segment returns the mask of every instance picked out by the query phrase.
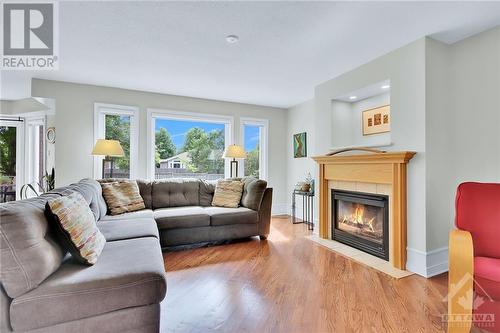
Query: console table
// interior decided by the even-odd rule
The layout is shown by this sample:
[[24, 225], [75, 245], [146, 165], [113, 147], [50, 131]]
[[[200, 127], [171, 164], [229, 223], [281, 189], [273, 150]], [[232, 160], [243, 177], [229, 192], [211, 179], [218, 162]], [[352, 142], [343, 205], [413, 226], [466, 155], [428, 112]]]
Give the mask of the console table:
[[[292, 194], [292, 223], [295, 224], [303, 223], [307, 224], [309, 230], [314, 230], [314, 192], [309, 192], [294, 190]], [[296, 196], [298, 195], [302, 197], [302, 220], [300, 221], [297, 220], [295, 215], [296, 211]]]

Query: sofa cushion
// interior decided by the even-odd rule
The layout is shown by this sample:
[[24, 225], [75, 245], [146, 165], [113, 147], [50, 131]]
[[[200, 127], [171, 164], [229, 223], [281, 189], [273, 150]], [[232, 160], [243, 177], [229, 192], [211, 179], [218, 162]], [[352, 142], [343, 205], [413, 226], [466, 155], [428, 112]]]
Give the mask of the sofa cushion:
[[153, 219], [154, 217], [153, 211], [149, 209], [146, 209], [142, 210], [125, 213], [118, 215], [107, 215], [101, 218], [101, 219], [98, 223], [98, 224], [104, 221], [114, 220], [135, 219], [139, 219], [146, 218]]
[[217, 183], [213, 197], [212, 206], [235, 208], [239, 207], [243, 190], [243, 183], [239, 180], [224, 180], [220, 179]]
[[105, 221], [101, 221], [98, 223], [98, 227], [107, 241], [112, 241], [144, 237], [154, 237], [159, 239], [158, 230], [157, 226], [153, 218], [139, 218], [135, 219], [122, 219], [124, 220], [114, 219]]
[[72, 255], [78, 261], [84, 264], [95, 264], [106, 242], [106, 240], [97, 227], [94, 217], [87, 203], [81, 194], [77, 192], [74, 192], [69, 195], [51, 199], [46, 203], [46, 216], [58, 234], [63, 245]]
[[500, 259], [495, 258], [483, 257], [474, 257], [474, 278], [476, 283], [475, 287], [475, 291], [479, 294], [485, 296], [491, 297], [493, 300], [500, 301]]
[[139, 188], [140, 194], [143, 199], [145, 206], [146, 209], [152, 209], [152, 182], [148, 180], [137, 179], [137, 184]]
[[105, 201], [102, 195], [102, 189], [101, 185], [97, 181], [93, 179], [86, 178], [81, 180], [78, 184], [80, 188], [86, 189], [92, 191], [93, 195], [92, 201], [90, 203], [90, 207], [93, 212], [96, 211], [98, 212], [97, 219], [98, 220], [107, 214], [107, 206]]
[[101, 184], [104, 198], [107, 204], [110, 215], [117, 215], [129, 212], [145, 209], [144, 201], [140, 194], [138, 185], [136, 181], [118, 181], [116, 182], [107, 182]]
[[202, 206], [211, 206], [215, 189], [216, 183], [216, 181], [214, 181], [200, 180], [199, 189], [199, 205]]
[[35, 289], [13, 300], [10, 313], [11, 325], [14, 330], [27, 330], [89, 317], [121, 309], [158, 303], [164, 298], [166, 290], [165, 274], [162, 255], [158, 240], [152, 237], [145, 237], [107, 243], [97, 263], [93, 266], [81, 266], [71, 258], [64, 262], [58, 271], [53, 274]]
[[153, 209], [183, 206], [195, 206], [199, 205], [199, 181], [196, 179], [169, 179], [167, 180], [161, 180], [153, 182], [152, 189], [152, 203]]
[[241, 199], [241, 205], [248, 208], [255, 210], [259, 210], [265, 191], [267, 187], [267, 182], [264, 180], [258, 179], [254, 177], [246, 177], [242, 179], [244, 184], [243, 191]]
[[238, 224], [253, 224], [258, 223], [259, 220], [258, 216], [258, 212], [245, 207], [232, 208], [218, 207], [206, 207], [204, 209], [207, 214], [210, 215], [210, 223], [212, 226], [216, 226]]
[[210, 225], [210, 217], [202, 207], [196, 206], [188, 206], [186, 207], [178, 207], [158, 209], [154, 211], [154, 216], [159, 229], [163, 229], [186, 228], [208, 226]]
[[60, 266], [65, 252], [56, 240], [56, 236], [51, 232], [44, 214], [45, 203], [50, 198], [57, 198], [59, 194], [47, 194], [42, 197], [31, 198], [27, 200], [5, 203], [0, 205], [0, 260], [1, 264], [0, 279], [7, 294], [13, 299], [35, 288]]

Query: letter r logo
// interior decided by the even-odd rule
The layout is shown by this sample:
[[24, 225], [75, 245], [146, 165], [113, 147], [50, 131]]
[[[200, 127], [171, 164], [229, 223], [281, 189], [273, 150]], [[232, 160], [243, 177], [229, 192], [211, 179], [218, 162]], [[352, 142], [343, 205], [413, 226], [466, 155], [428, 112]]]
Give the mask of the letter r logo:
[[3, 41], [4, 55], [53, 55], [54, 29], [53, 4], [49, 3], [18, 3], [14, 4], [3, 4]]

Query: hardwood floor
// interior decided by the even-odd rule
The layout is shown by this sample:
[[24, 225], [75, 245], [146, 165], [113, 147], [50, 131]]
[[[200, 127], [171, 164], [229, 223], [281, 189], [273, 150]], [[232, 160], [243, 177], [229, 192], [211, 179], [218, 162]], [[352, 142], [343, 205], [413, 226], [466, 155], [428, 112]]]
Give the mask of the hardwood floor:
[[272, 218], [271, 233], [267, 241], [261, 241], [257, 238], [220, 246], [164, 253], [164, 259], [168, 284], [167, 296], [162, 305], [162, 332], [412, 332], [442, 332], [441, 314], [446, 313], [446, 302], [442, 301], [447, 291], [447, 274], [428, 279], [415, 275], [398, 280], [334, 253], [303, 237], [309, 234], [305, 225], [292, 225], [287, 218]]

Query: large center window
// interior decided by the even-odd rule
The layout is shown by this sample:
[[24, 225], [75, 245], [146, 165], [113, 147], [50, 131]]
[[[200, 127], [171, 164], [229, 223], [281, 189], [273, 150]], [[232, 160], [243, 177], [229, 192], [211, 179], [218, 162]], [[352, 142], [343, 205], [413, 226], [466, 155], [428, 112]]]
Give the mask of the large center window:
[[178, 178], [195, 178], [208, 180], [225, 179], [227, 166], [225, 161], [222, 157], [225, 148], [231, 141], [231, 131], [232, 117], [200, 115], [190, 113], [159, 111], [150, 111], [150, 122], [151, 130], [149, 170], [153, 179]]

